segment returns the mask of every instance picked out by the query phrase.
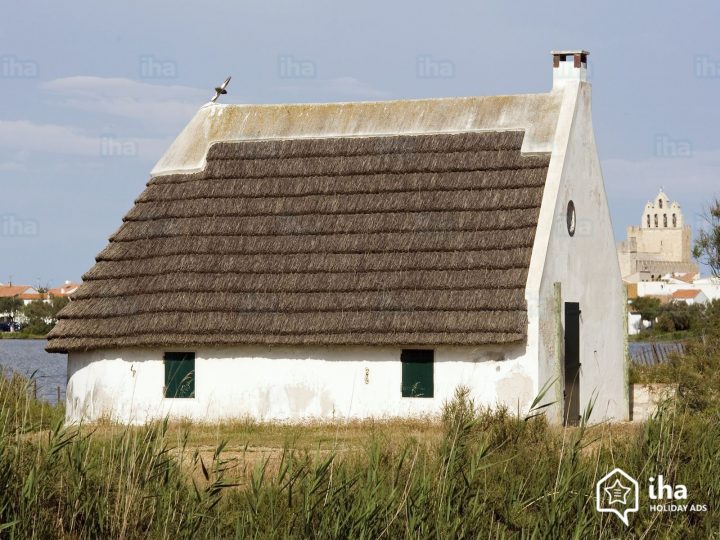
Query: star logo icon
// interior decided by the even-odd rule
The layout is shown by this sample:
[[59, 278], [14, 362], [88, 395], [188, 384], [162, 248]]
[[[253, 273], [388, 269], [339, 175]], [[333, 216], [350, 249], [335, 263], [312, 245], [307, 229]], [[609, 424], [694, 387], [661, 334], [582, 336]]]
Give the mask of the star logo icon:
[[599, 480], [596, 484], [596, 510], [599, 512], [605, 512], [614, 514], [627, 526], [629, 526], [629, 514], [639, 511], [639, 484], [636, 479], [626, 473], [622, 469], [616, 468]]
[[612, 505], [613, 504], [619, 503], [623, 505], [627, 505], [626, 499], [628, 494], [632, 488], [625, 486], [621, 483], [619, 478], [616, 478], [614, 483], [603, 488], [605, 492], [608, 496], [608, 504]]

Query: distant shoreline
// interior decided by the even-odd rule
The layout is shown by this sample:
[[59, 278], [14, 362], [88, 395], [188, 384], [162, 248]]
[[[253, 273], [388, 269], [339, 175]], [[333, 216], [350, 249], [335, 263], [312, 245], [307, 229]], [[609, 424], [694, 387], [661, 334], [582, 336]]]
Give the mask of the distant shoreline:
[[16, 339], [39, 340], [43, 340], [47, 339], [47, 335], [28, 334], [24, 334], [20, 332], [2, 332], [0, 335], [0, 339]]

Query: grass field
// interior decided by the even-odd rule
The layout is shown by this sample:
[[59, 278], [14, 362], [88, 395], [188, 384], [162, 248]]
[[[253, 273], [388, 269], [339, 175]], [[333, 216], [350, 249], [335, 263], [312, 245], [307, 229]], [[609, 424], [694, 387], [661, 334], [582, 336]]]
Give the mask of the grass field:
[[[717, 343], [711, 341], [692, 347], [687, 360], [653, 372], [643, 371], [637, 378], [678, 382], [682, 391], [675, 402], [646, 424], [603, 424], [566, 429], [548, 425], [543, 415], [520, 418], [506, 410], [478, 410], [461, 390], [439, 418], [288, 425], [247, 421], [218, 425], [161, 422], [140, 428], [107, 423], [63, 429], [63, 409], [32, 400], [28, 380], [0, 377], [0, 536], [12, 538], [603, 538], [718, 538], [720, 516], [713, 506], [720, 496], [720, 409]], [[667, 482], [685, 484], [689, 502], [709, 504], [708, 512], [650, 512], [647, 491], [640, 491], [640, 511], [631, 515], [627, 528], [616, 516], [595, 512], [594, 489], [597, 480], [617, 465], [641, 480], [662, 473]]]

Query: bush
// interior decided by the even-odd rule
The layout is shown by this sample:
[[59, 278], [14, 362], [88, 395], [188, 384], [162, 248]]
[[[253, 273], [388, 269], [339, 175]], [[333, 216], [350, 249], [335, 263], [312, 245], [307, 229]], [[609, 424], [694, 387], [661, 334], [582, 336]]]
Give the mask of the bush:
[[659, 331], [666, 332], [672, 332], [676, 331], [675, 322], [673, 318], [669, 312], [663, 312], [658, 318], [656, 323], [656, 327]]
[[704, 314], [696, 328], [697, 336], [686, 342], [685, 355], [672, 355], [668, 363], [654, 366], [632, 366], [631, 371], [632, 382], [649, 383], [658, 382], [678, 385], [679, 394], [681, 405], [691, 411], [712, 414], [720, 411], [720, 302], [715, 301], [705, 309]]
[[659, 298], [649, 297], [638, 297], [631, 300], [630, 311], [640, 314], [643, 320], [654, 321], [657, 317], [661, 308], [661, 304]]
[[[673, 302], [660, 306], [658, 299], [646, 298], [641, 300], [656, 300], [658, 308], [654, 312], [652, 307], [655, 303], [651, 302], [644, 308], [646, 314], [654, 314], [654, 318], [646, 320], [655, 320], [654, 324], [650, 329], [642, 330], [639, 337], [643, 339], [651, 338], [659, 333], [668, 334], [679, 332], [679, 336], [672, 336], [664, 335], [663, 338], [682, 339], [702, 333], [707, 328], [720, 324], [720, 301], [716, 300], [705, 305], [696, 304], [690, 305], [680, 302]], [[636, 299], [635, 302], [642, 299]]]
[[24, 327], [23, 325], [21, 332], [24, 334], [32, 336], [43, 336], [47, 334], [54, 326], [54, 324], [46, 322], [40, 319], [31, 319]]

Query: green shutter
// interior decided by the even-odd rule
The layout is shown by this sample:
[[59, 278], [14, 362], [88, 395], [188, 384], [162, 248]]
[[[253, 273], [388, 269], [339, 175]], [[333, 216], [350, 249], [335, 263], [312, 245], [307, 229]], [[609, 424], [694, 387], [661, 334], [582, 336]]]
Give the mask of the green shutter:
[[166, 398], [195, 398], [195, 353], [181, 352], [169, 352], [164, 354], [165, 386], [165, 390], [164, 394]]
[[402, 397], [418, 397], [431, 398], [434, 394], [433, 374], [434, 350], [407, 349], [402, 351], [401, 355], [402, 373]]

